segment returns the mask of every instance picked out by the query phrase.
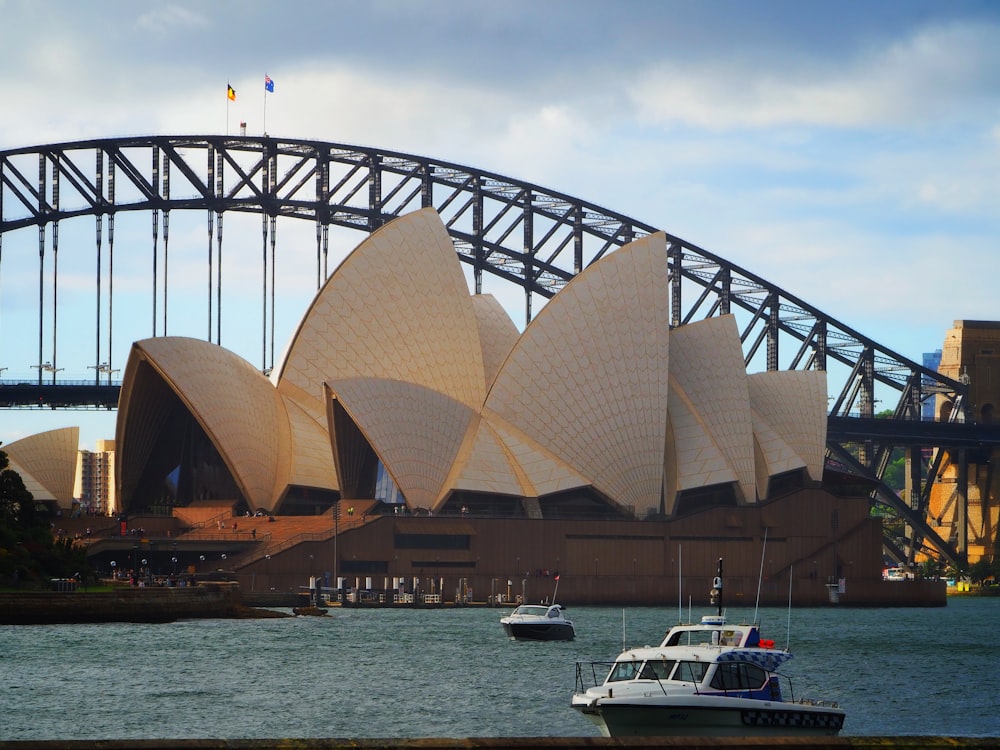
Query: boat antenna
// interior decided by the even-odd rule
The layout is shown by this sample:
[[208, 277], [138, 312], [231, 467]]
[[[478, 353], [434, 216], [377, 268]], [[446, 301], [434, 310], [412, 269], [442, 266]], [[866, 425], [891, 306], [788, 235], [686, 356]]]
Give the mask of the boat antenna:
[[791, 611], [792, 593], [793, 571], [793, 566], [790, 565], [789, 570], [789, 585], [788, 604], [786, 640], [786, 650], [788, 650], [790, 646], [790, 625]]
[[626, 644], [626, 638], [625, 615], [625, 607], [622, 610], [622, 651], [625, 651], [627, 649]]
[[763, 541], [759, 575], [758, 580], [757, 599], [755, 605], [755, 609], [753, 621], [754, 624], [758, 624], [757, 616], [759, 607], [764, 561], [765, 557], [768, 528], [765, 526]]
[[678, 623], [683, 623], [682, 591], [682, 545], [678, 543]]

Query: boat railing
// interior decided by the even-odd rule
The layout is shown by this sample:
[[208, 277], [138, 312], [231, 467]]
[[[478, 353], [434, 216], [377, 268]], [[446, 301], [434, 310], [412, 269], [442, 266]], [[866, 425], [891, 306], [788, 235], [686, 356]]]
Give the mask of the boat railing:
[[802, 697], [796, 698], [794, 693], [792, 679], [783, 673], [773, 672], [771, 676], [773, 680], [778, 680], [781, 691], [781, 698], [783, 702], [794, 703], [801, 705], [829, 708], [840, 708], [839, 702]]
[[615, 661], [600, 661], [592, 662], [589, 661], [585, 662], [576, 662], [576, 686], [575, 691], [579, 693], [584, 692], [590, 688], [599, 686], [603, 684], [610, 671], [615, 665]]
[[795, 698], [795, 690], [792, 684], [792, 678], [787, 675], [780, 672], [771, 672], [771, 679], [777, 681], [781, 694], [781, 700], [787, 703], [797, 703], [804, 706], [820, 706], [826, 708], [840, 708], [840, 704], [835, 701], [818, 700], [814, 698]]

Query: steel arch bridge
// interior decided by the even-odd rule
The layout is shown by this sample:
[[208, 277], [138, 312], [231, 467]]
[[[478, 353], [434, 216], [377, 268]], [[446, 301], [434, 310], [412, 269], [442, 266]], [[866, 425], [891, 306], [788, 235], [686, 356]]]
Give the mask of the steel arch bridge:
[[[207, 339], [221, 345], [223, 221], [237, 211], [261, 216], [261, 370], [274, 365], [275, 268], [281, 261], [277, 221], [304, 220], [315, 224], [316, 288], [327, 275], [331, 227], [370, 233], [398, 215], [431, 206], [441, 215], [478, 294], [489, 277], [523, 293], [525, 321], [580, 271], [617, 248], [660, 228], [571, 196], [502, 175], [411, 154], [323, 141], [227, 135], [165, 135], [78, 141], [0, 151], [0, 290], [4, 281], [4, 239], [37, 230], [38, 282], [37, 382], [3, 383], [0, 406], [115, 406], [118, 386], [112, 381], [116, 291], [115, 224], [126, 212], [148, 212], [153, 283], [146, 302], [151, 308], [153, 336], [166, 333], [170, 218], [182, 212], [202, 212], [207, 235], [206, 264]], [[937, 534], [924, 520], [936, 463], [924, 470], [916, 459], [910, 485], [919, 489], [905, 502], [880, 481], [894, 447], [921, 448], [983, 445], [966, 425], [966, 386], [897, 354], [773, 284], [689, 242], [667, 233], [672, 328], [714, 315], [733, 314], [739, 324], [748, 369], [825, 369], [831, 392], [829, 458], [878, 482], [872, 499], [902, 520], [912, 532], [908, 538], [886, 538], [887, 549], [902, 562], [927, 543], [957, 563], [965, 551]], [[93, 360], [91, 382], [58, 380], [58, 321], [79, 309], [61, 311], [59, 300], [59, 230], [88, 216], [94, 223]], [[951, 402], [949, 425], [920, 422], [923, 401], [940, 395]], [[894, 403], [891, 434], [874, 421], [876, 402]], [[0, 365], [4, 357], [2, 308], [0, 304]]]

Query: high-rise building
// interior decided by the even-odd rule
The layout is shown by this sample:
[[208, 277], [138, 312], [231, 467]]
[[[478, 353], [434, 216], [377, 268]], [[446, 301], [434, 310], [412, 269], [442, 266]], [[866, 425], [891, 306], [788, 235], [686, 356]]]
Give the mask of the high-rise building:
[[[932, 370], [937, 371], [940, 365], [942, 357], [942, 350], [939, 349], [933, 352], [925, 352], [922, 356], [922, 363], [924, 367]], [[933, 421], [935, 418], [935, 398], [928, 398], [923, 401], [921, 409], [921, 421]], [[925, 378], [924, 381], [925, 385], [929, 383], [929, 379]]]
[[102, 515], [112, 515], [116, 514], [115, 499], [115, 440], [98, 440], [96, 451], [78, 450], [76, 485], [73, 495], [79, 500], [82, 511]]

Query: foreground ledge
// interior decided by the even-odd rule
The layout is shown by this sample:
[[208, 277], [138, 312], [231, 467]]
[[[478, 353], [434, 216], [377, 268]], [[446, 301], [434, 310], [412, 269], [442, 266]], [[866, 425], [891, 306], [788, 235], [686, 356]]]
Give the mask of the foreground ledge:
[[402, 748], [418, 748], [424, 750], [527, 750], [531, 748], [551, 748], [555, 750], [573, 750], [577, 748], [729, 748], [735, 750], [742, 748], [819, 748], [868, 750], [899, 748], [909, 750], [928, 748], [997, 748], [997, 738], [977, 738], [922, 736], [888, 737], [829, 737], [829, 738], [759, 737], [752, 738], [670, 737], [633, 738], [574, 737], [454, 738], [366, 739], [331, 738], [301, 739], [212, 739], [0, 741], [0, 750], [201, 750], [262, 750], [266, 748], [279, 748], [285, 750], [331, 750], [341, 748], [352, 748], [358, 750], [398, 750]]

